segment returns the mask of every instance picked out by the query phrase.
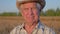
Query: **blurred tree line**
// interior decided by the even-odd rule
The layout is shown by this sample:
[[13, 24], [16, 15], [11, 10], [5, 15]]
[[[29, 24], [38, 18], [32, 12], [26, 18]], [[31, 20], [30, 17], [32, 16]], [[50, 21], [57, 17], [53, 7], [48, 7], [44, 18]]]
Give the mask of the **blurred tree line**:
[[44, 12], [45, 11], [41, 11], [41, 14], [39, 15], [44, 16], [60, 16], [60, 9], [58, 7], [55, 11], [54, 9], [49, 9]]
[[[60, 16], [60, 9], [58, 7], [56, 10], [52, 9], [49, 9], [45, 11], [41, 11], [40, 15], [43, 16]], [[18, 13], [8, 12], [3, 12], [5, 13], [0, 13], [0, 16], [22, 16], [21, 13], [16, 14]]]

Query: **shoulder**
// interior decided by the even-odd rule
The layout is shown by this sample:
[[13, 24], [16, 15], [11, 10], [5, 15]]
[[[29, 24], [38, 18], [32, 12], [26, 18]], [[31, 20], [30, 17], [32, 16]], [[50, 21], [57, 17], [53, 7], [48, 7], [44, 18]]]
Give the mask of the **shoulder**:
[[47, 30], [52, 30], [52, 28], [48, 27], [46, 24], [42, 23], [41, 23], [39, 27], [44, 29]]
[[11, 30], [10, 34], [16, 34], [16, 32], [20, 30], [23, 26], [23, 24], [21, 24], [17, 26]]
[[55, 33], [54, 29], [49, 27], [45, 25], [43, 25], [44, 32], [47, 33], [51, 34], [55, 34]]

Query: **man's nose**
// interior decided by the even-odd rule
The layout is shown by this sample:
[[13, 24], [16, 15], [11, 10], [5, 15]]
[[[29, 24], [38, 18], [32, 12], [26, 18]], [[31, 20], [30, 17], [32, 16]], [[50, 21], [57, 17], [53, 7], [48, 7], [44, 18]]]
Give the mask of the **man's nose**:
[[29, 14], [32, 15], [33, 15], [33, 11], [32, 8], [29, 8]]

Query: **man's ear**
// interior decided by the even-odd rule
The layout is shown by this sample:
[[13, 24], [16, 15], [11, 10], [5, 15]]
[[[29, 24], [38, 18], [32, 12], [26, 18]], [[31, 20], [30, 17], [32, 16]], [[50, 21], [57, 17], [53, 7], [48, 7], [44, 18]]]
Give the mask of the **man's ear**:
[[40, 16], [41, 10], [41, 8], [38, 13], [39, 13], [39, 17]]
[[21, 15], [23, 16], [23, 12], [20, 10]]

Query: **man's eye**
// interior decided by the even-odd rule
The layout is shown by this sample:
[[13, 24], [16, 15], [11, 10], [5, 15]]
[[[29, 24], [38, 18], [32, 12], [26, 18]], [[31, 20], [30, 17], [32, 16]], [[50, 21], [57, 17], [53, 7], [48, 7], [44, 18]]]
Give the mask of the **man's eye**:
[[38, 9], [35, 7], [33, 8], [31, 9]]
[[28, 8], [24, 8], [23, 10], [28, 10]]

